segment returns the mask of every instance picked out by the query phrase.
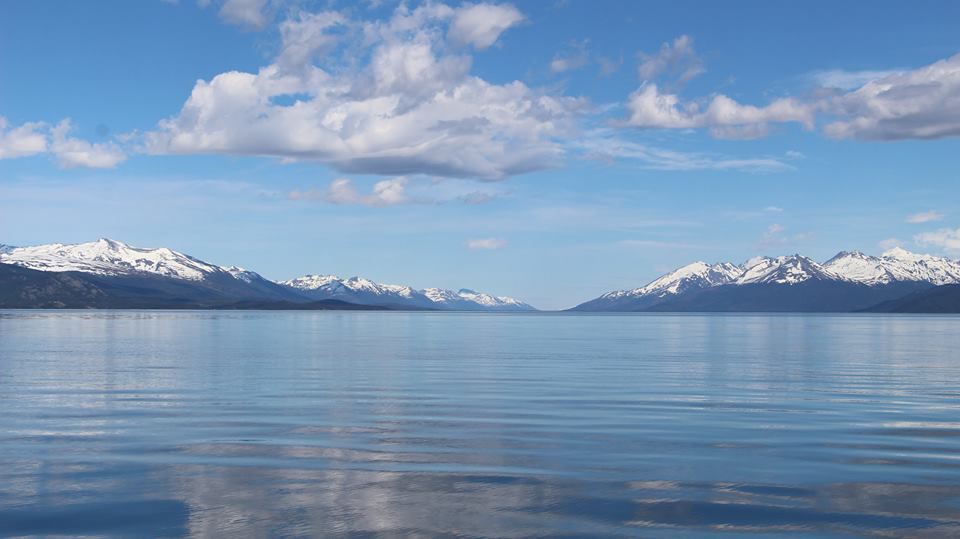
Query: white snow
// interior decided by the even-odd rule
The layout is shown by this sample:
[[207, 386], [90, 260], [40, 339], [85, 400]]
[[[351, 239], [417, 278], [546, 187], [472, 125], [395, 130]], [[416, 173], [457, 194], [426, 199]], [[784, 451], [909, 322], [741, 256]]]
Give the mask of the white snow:
[[885, 252], [878, 257], [868, 255], [858, 252], [841, 252], [824, 265], [829, 270], [850, 280], [870, 285], [876, 285], [904, 281], [925, 281], [936, 285], [956, 283], [960, 283], [960, 263], [947, 258], [910, 252], [898, 247]]
[[742, 273], [741, 269], [730, 263], [708, 264], [702, 261], [698, 261], [679, 268], [674, 271], [663, 276], [640, 288], [629, 290], [611, 292], [600, 297], [611, 299], [622, 297], [636, 297], [652, 295], [659, 297], [678, 294], [687, 290], [698, 288], [706, 288], [730, 283]]
[[227, 267], [221, 267], [222, 270], [228, 273], [237, 279], [247, 283], [251, 283], [258, 280], [264, 279], [257, 273], [238, 266], [229, 266]]
[[610, 292], [599, 297], [605, 299], [651, 296], [660, 297], [682, 293], [688, 290], [726, 285], [737, 285], [767, 283], [793, 285], [813, 279], [857, 282], [873, 286], [902, 281], [921, 281], [937, 285], [955, 283], [960, 283], [960, 262], [937, 256], [913, 253], [900, 248], [893, 248], [876, 257], [856, 251], [840, 253], [822, 265], [800, 254], [772, 258], [762, 256], [751, 258], [739, 266], [729, 263], [708, 264], [702, 261], [692, 263], [660, 277], [640, 288]]
[[350, 292], [369, 294], [378, 298], [385, 303], [392, 300], [411, 301], [422, 300], [423, 306], [427, 306], [431, 303], [440, 306], [454, 306], [464, 302], [490, 308], [515, 307], [533, 309], [528, 304], [510, 297], [485, 294], [466, 289], [458, 291], [438, 288], [429, 288], [417, 290], [409, 286], [401, 285], [382, 284], [360, 277], [352, 277], [344, 279], [334, 275], [308, 275], [298, 278], [279, 282], [279, 284], [299, 289], [312, 291], [321, 290], [333, 296], [344, 295]]
[[147, 273], [188, 280], [203, 280], [207, 275], [223, 271], [218, 267], [166, 248], [146, 249], [132, 247], [121, 242], [108, 239], [100, 239], [94, 242], [75, 244], [52, 244], [27, 247], [10, 248], [0, 252], [0, 262], [17, 265], [41, 271], [60, 272], [74, 271], [106, 275], [120, 275], [142, 273]]
[[831, 273], [819, 264], [808, 258], [800, 255], [792, 255], [773, 258], [766, 257], [751, 259], [742, 266], [742, 274], [735, 280], [735, 284], [769, 283], [790, 285], [800, 283], [811, 279], [844, 280], [841, 276]]
[[[236, 266], [217, 266], [166, 248], [148, 249], [133, 247], [116, 240], [100, 239], [94, 242], [75, 244], [51, 244], [27, 247], [0, 246], [0, 262], [42, 271], [57, 272], [75, 271], [103, 275], [153, 274], [172, 278], [196, 281], [215, 275], [229, 276], [247, 283], [265, 279], [255, 272]], [[465, 289], [457, 291], [435, 288], [419, 290], [404, 285], [382, 284], [357, 276], [344, 279], [334, 275], [309, 275], [278, 283], [301, 290], [321, 290], [333, 297], [343, 297], [352, 293], [381, 298], [384, 303], [396, 302], [400, 304], [427, 306], [453, 306], [471, 304], [488, 308], [512, 308], [533, 309], [529, 305], [510, 297], [494, 296]]]

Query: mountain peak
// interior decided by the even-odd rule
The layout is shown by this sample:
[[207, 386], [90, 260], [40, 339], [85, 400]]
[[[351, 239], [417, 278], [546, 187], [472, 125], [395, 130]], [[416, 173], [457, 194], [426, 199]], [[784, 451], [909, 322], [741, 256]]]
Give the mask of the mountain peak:
[[795, 284], [812, 279], [824, 280], [839, 279], [838, 277], [808, 257], [798, 254], [794, 254], [775, 258], [763, 257], [751, 265], [745, 265], [743, 274], [736, 280], [736, 284], [751, 284], [758, 283], [781, 284]]
[[335, 276], [306, 276], [295, 279], [280, 282], [280, 284], [297, 290], [314, 300], [325, 299], [338, 299], [350, 302], [371, 305], [403, 306], [429, 309], [496, 310], [526, 311], [535, 309], [529, 305], [513, 298], [480, 293], [466, 288], [455, 291], [438, 288], [427, 288], [420, 291], [405, 285], [380, 284], [358, 276], [342, 279]]
[[13, 248], [0, 252], [0, 261], [42, 271], [62, 272], [73, 271], [106, 275], [153, 274], [174, 278], [190, 280], [203, 280], [206, 276], [223, 271], [218, 267], [192, 258], [167, 248], [151, 249], [134, 248], [122, 242], [106, 238], [101, 238], [96, 241], [76, 244], [52, 244]]
[[908, 259], [915, 259], [919, 257], [925, 257], [930, 255], [920, 255], [907, 250], [899, 246], [897, 246], [882, 252], [881, 257], [885, 258]]

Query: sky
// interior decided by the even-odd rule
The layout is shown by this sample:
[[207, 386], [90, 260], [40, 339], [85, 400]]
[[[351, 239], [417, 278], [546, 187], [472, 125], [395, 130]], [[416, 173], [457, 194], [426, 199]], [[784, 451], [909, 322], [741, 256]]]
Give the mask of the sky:
[[741, 262], [753, 256], [802, 253], [822, 262], [843, 249], [877, 254], [893, 246], [955, 258], [960, 256], [960, 2], [728, 2], [540, 1], [505, 3], [265, 0], [104, 0], [96, 3], [12, 0], [0, 4], [0, 244], [80, 243], [107, 236], [140, 247], [169, 247], [216, 264], [245, 266], [275, 280], [310, 274], [357, 275], [387, 283], [474, 289], [523, 299], [542, 309], [566, 308], [611, 290], [638, 287], [667, 271], [695, 260]]

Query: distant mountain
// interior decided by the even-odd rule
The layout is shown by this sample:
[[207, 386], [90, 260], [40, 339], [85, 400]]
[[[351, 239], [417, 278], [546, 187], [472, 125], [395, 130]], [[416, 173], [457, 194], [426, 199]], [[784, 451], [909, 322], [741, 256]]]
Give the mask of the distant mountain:
[[[331, 276], [309, 276], [282, 283], [273, 282], [252, 271], [235, 266], [221, 267], [166, 248], [143, 249], [110, 239], [100, 239], [94, 242], [75, 244], [53, 244], [28, 247], [0, 246], [0, 265], [4, 266], [10, 288], [0, 293], [0, 307], [76, 306], [81, 307], [167, 307], [224, 308], [227, 304], [239, 308], [315, 308], [348, 308], [346, 304], [398, 309], [488, 310], [534, 310], [531, 306], [512, 298], [491, 296], [464, 289], [457, 292], [432, 288], [418, 291], [409, 287], [377, 284], [362, 278], [341, 279]], [[42, 273], [16, 272], [10, 268], [18, 268]]]
[[453, 310], [522, 311], [535, 310], [532, 306], [510, 297], [501, 296], [497, 297], [464, 289], [457, 291], [435, 288], [417, 290], [409, 286], [381, 284], [359, 277], [342, 278], [332, 275], [308, 275], [279, 283], [313, 300], [336, 299], [356, 303], [401, 308]]
[[93, 242], [74, 244], [50, 244], [26, 247], [5, 246], [0, 252], [0, 262], [48, 272], [79, 272], [103, 275], [151, 274], [178, 279], [198, 281], [213, 275], [224, 274], [231, 275], [225, 269], [166, 248], [146, 249], [132, 247], [118, 241], [103, 238]]
[[740, 265], [728, 263], [710, 264], [699, 262], [682, 267], [657, 279], [642, 288], [611, 292], [572, 308], [576, 311], [765, 311], [846, 312], [860, 310], [944, 283], [960, 283], [960, 263], [946, 258], [917, 254], [896, 248], [875, 257], [858, 252], [841, 252], [822, 265], [803, 255], [754, 258]]
[[731, 283], [742, 274], [742, 269], [735, 265], [726, 263], [712, 265], [699, 261], [680, 268], [659, 278], [644, 286], [636, 289], [611, 292], [577, 306], [573, 310], [586, 311], [631, 311], [642, 310], [662, 302], [667, 298]]
[[824, 264], [824, 268], [849, 280], [871, 285], [913, 281], [918, 282], [927, 282], [934, 285], [950, 284], [960, 282], [960, 262], [941, 257], [912, 253], [901, 248], [893, 248], [876, 257], [857, 252], [842, 252], [832, 258]]
[[947, 284], [915, 292], [906, 296], [877, 304], [864, 310], [866, 312], [895, 313], [947, 313], [960, 314], [960, 284]]

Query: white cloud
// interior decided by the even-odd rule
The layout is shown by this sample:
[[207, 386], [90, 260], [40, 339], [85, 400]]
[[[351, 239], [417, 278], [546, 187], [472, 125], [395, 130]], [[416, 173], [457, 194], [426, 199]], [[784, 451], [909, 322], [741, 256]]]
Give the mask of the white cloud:
[[595, 130], [576, 142], [575, 146], [587, 158], [611, 161], [622, 159], [638, 161], [645, 168], [674, 171], [709, 170], [735, 170], [751, 172], [779, 172], [793, 170], [792, 166], [778, 159], [769, 157], [747, 158], [735, 158], [727, 156], [702, 153], [686, 153], [654, 147], [610, 136], [606, 130]]
[[932, 139], [960, 135], [960, 53], [916, 70], [894, 73], [867, 83], [855, 91], [830, 99], [827, 103], [830, 113], [842, 118], [827, 125], [824, 130], [827, 135], [837, 138], [853, 138], [873, 140]]
[[41, 132], [45, 127], [44, 123], [36, 122], [28, 122], [16, 127], [8, 128], [8, 121], [0, 115], [0, 159], [23, 157], [42, 153], [47, 150], [47, 136]]
[[573, 43], [573, 50], [555, 55], [549, 66], [552, 73], [562, 73], [579, 69], [587, 65], [589, 58], [589, 54], [586, 48], [587, 42]]
[[406, 190], [408, 179], [403, 177], [379, 181], [374, 184], [372, 191], [369, 195], [362, 195], [355, 188], [352, 180], [344, 178], [333, 180], [325, 191], [320, 191], [313, 189], [305, 191], [294, 190], [287, 196], [291, 200], [314, 200], [343, 205], [389, 206], [410, 203]]
[[897, 247], [901, 247], [904, 242], [896, 238], [889, 238], [878, 242], [878, 246], [885, 251]]
[[860, 87], [867, 83], [890, 75], [898, 72], [898, 70], [878, 70], [848, 71], [835, 69], [831, 70], [816, 71], [809, 76], [818, 85], [827, 88], [833, 88], [843, 90], [852, 90]]
[[126, 159], [123, 150], [112, 142], [94, 143], [68, 136], [71, 126], [70, 119], [65, 119], [53, 127], [43, 122], [28, 122], [16, 127], [7, 129], [7, 120], [0, 116], [0, 159], [22, 157], [48, 153], [54, 155], [60, 167], [65, 168], [83, 167], [88, 168], [112, 168]]
[[[799, 123], [807, 129], [813, 129], [816, 117], [821, 115], [827, 122], [822, 131], [830, 137], [871, 140], [930, 139], [960, 136], [960, 54], [914, 70], [848, 72], [835, 70], [814, 73], [811, 77], [822, 87], [808, 98], [782, 97], [764, 106], [742, 104], [722, 94], [717, 94], [707, 100], [684, 101], [674, 93], [663, 91], [651, 80], [675, 64], [678, 58], [696, 57], [690, 44], [681, 38], [664, 45], [659, 53], [642, 57], [639, 69], [644, 83], [630, 95], [626, 104], [630, 114], [624, 125], [642, 128], [675, 129], [707, 128], [714, 137], [743, 139], [763, 137], [770, 133], [770, 125], [778, 123]], [[698, 62], [677, 73], [681, 81], [696, 74]]]
[[449, 30], [449, 36], [452, 41], [461, 44], [468, 44], [479, 50], [487, 48], [493, 44], [503, 32], [522, 21], [525, 17], [514, 7], [507, 4], [482, 4], [468, 4], [457, 10]]
[[229, 23], [256, 29], [261, 29], [267, 24], [267, 17], [264, 11], [267, 4], [267, 0], [226, 0], [223, 4], [219, 12], [220, 18]]
[[483, 238], [479, 239], [472, 239], [467, 241], [467, 247], [471, 250], [496, 250], [505, 247], [507, 243], [506, 240], [498, 238]]
[[671, 75], [680, 85], [704, 72], [703, 62], [694, 50], [693, 39], [687, 35], [680, 35], [671, 43], [663, 43], [659, 51], [654, 54], [639, 53], [640, 61], [638, 71], [641, 81], [650, 81], [664, 74]]
[[631, 114], [626, 122], [629, 126], [644, 128], [711, 128], [713, 135], [724, 138], [753, 138], [767, 134], [768, 123], [797, 122], [809, 129], [813, 127], [815, 108], [792, 98], [778, 99], [763, 107], [744, 105], [722, 94], [714, 96], [704, 110], [695, 102], [682, 103], [677, 95], [660, 92], [656, 84], [646, 82], [630, 96], [627, 106]]
[[770, 225], [762, 235], [757, 244], [758, 249], [764, 249], [776, 247], [780, 247], [809, 239], [811, 234], [803, 233], [788, 235], [786, 234], [787, 228], [781, 224], [775, 223]]
[[922, 245], [929, 245], [939, 247], [945, 252], [954, 255], [960, 254], [960, 228], [954, 229], [945, 228], [934, 231], [918, 234], [914, 236], [914, 241]]
[[72, 127], [69, 119], [62, 121], [51, 130], [51, 138], [50, 151], [55, 155], [59, 165], [63, 168], [112, 168], [126, 159], [124, 152], [113, 143], [91, 143], [82, 139], [74, 138], [67, 136]]
[[[444, 29], [449, 26], [450, 39], [484, 48], [522, 16], [511, 6], [479, 4], [454, 9], [441, 4], [428, 4], [411, 11], [402, 4], [388, 21], [350, 22], [340, 13], [301, 15], [283, 24], [283, 46], [275, 62], [254, 73], [231, 71], [197, 83], [178, 116], [161, 121], [158, 128], [144, 137], [149, 152], [163, 154], [219, 153], [273, 156], [293, 160], [317, 160], [345, 172], [388, 175], [420, 174], [498, 180], [517, 174], [553, 166], [564, 151], [557, 140], [572, 129], [574, 112], [582, 106], [580, 100], [548, 96], [517, 81], [496, 85], [469, 74], [472, 58], [449, 46]], [[364, 52], [335, 40], [332, 29], [342, 25], [362, 28]], [[370, 58], [353, 68], [355, 58]], [[327, 52], [317, 59], [319, 50]]]
[[917, 213], [907, 216], [906, 222], [915, 224], [920, 223], [924, 223], [942, 220], [945, 216], [943, 214], [937, 211], [932, 210], [930, 211]]
[[324, 189], [293, 190], [286, 195], [289, 200], [322, 202], [341, 205], [360, 205], [374, 207], [381, 207], [412, 204], [427, 205], [457, 203], [474, 205], [488, 203], [500, 197], [501, 193], [491, 189], [476, 189], [476, 183], [456, 180], [433, 181], [422, 178], [415, 180], [405, 177], [398, 177], [378, 181], [371, 188], [369, 194], [362, 194], [351, 179], [340, 178], [333, 181]]
[[329, 12], [311, 13], [301, 12], [294, 18], [283, 21], [279, 26], [283, 48], [276, 60], [276, 65], [284, 72], [296, 72], [301, 69], [310, 67], [315, 57], [328, 53], [337, 45], [337, 38], [331, 34], [330, 29], [346, 24], [346, 19], [338, 12]]

